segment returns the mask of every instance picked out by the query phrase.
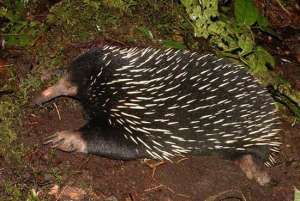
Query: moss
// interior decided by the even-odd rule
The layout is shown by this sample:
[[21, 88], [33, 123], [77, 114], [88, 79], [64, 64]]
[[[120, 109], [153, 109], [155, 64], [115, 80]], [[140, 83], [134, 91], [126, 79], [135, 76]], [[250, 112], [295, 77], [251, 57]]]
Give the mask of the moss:
[[33, 189], [32, 189], [26, 194], [23, 193], [21, 189], [22, 189], [21, 184], [15, 184], [10, 182], [6, 182], [3, 186], [4, 196], [3, 194], [2, 198], [0, 194], [0, 200], [11, 201], [17, 201], [21, 200], [32, 201], [37, 201], [41, 200], [38, 198], [37, 192]]
[[5, 193], [8, 196], [5, 196], [5, 200], [9, 201], [20, 200], [21, 200], [22, 196], [22, 191], [21, 193], [20, 189], [17, 184], [13, 184], [9, 182], [6, 182], [3, 187], [3, 189]]
[[[0, 125], [0, 155], [7, 159], [18, 158], [18, 160], [21, 160], [22, 150], [20, 154], [20, 146], [11, 147], [12, 143], [17, 139], [16, 127], [17, 129], [21, 124], [21, 117], [23, 113], [23, 109], [28, 102], [29, 99], [32, 92], [33, 91], [40, 86], [41, 82], [36, 76], [28, 75], [24, 80], [20, 82], [18, 87], [16, 93], [12, 96], [3, 97], [0, 103], [0, 114], [2, 121]], [[13, 83], [9, 84], [13, 86]]]
[[62, 33], [60, 36], [66, 40], [66, 38], [70, 42], [76, 42], [80, 41], [89, 40], [105, 33], [107, 27], [112, 27], [116, 28], [120, 25], [120, 21], [121, 13], [114, 9], [110, 9], [110, 12], [107, 12], [107, 7], [102, 3], [97, 2], [93, 1], [83, 1], [76, 0], [72, 1], [63, 1], [56, 5], [51, 8], [50, 13], [47, 18], [47, 24], [56, 30], [55, 28], [58, 27]]

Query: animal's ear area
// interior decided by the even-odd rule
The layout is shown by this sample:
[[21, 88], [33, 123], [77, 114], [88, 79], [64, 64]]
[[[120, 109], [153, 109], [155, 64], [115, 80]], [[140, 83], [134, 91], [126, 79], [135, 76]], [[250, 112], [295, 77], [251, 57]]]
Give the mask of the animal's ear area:
[[78, 87], [72, 83], [70, 82], [68, 78], [64, 77], [65, 78], [60, 79], [57, 83], [52, 86], [49, 87], [43, 91], [33, 99], [32, 104], [35, 105], [44, 103], [53, 99], [54, 98], [61, 96], [76, 96], [78, 91]]

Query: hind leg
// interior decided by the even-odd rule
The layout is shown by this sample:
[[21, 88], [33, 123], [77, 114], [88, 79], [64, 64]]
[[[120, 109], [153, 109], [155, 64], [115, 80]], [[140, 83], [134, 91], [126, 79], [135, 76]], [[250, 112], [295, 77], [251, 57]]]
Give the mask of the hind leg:
[[259, 159], [256, 159], [253, 155], [249, 154], [245, 155], [242, 156], [242, 157], [235, 161], [250, 180], [254, 179], [255, 180], [262, 186], [267, 184], [270, 183], [271, 179], [271, 178], [265, 169], [264, 165], [262, 163]]
[[99, 127], [94, 127], [96, 126], [88, 124], [76, 131], [64, 131], [58, 132], [51, 136], [46, 139], [44, 144], [51, 144], [52, 147], [62, 150], [62, 151], [73, 152], [90, 153], [114, 159], [120, 159], [125, 160], [141, 158], [145, 156], [145, 154], [142, 149], [131, 141], [127, 140], [122, 134], [122, 130], [110, 128], [111, 129], [103, 129]]

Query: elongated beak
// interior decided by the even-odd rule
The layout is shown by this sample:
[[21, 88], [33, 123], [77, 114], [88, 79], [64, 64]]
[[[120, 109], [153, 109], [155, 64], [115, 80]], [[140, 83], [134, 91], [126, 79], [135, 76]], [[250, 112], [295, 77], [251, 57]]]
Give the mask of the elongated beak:
[[43, 103], [47, 102], [57, 97], [64, 96], [75, 96], [77, 93], [77, 86], [75, 86], [69, 82], [66, 78], [62, 78], [62, 79], [58, 81], [55, 85], [49, 87], [40, 94], [33, 99], [32, 104], [35, 105], [39, 105]]

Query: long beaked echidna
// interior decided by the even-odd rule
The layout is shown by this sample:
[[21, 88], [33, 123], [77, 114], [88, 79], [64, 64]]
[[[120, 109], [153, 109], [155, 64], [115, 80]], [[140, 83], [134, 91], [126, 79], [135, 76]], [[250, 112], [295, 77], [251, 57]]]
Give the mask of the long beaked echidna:
[[226, 156], [239, 156], [240, 165], [249, 178], [254, 178], [261, 184], [267, 183], [269, 179], [263, 171], [259, 171], [258, 164], [263, 161], [267, 166], [274, 162], [273, 153], [279, 151], [280, 141], [278, 134], [280, 122], [276, 114], [274, 105], [271, 95], [240, 65], [234, 64], [222, 58], [218, 58], [212, 54], [202, 54], [195, 52], [168, 49], [166, 50], [150, 48], [123, 48], [105, 45], [101, 48], [93, 49], [80, 56], [70, 64], [68, 71], [58, 83], [45, 90], [34, 101], [37, 105], [59, 96], [71, 96], [79, 100], [88, 115], [88, 123], [77, 131], [63, 131], [50, 136], [46, 142], [64, 151], [73, 151], [96, 154], [116, 159], [154, 158], [170, 160], [172, 156], [191, 154], [206, 154], [212, 152], [219, 152]]

